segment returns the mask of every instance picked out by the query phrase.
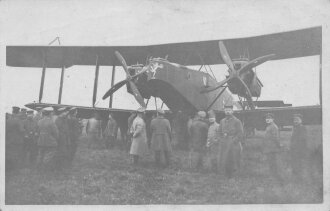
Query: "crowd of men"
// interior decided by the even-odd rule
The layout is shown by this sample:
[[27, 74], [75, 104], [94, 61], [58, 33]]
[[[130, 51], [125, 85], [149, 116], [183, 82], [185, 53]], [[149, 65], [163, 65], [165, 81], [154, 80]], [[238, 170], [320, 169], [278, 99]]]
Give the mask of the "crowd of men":
[[[49, 153], [54, 155], [56, 169], [61, 169], [71, 165], [75, 155], [82, 127], [76, 116], [77, 108], [62, 108], [55, 110], [50, 107], [42, 109], [37, 107], [37, 113], [13, 106], [13, 112], [6, 119], [6, 162], [6, 166], [13, 164], [32, 165], [43, 166], [49, 157]], [[241, 170], [241, 155], [245, 143], [243, 123], [233, 115], [233, 105], [226, 105], [224, 111], [226, 116], [218, 124], [214, 111], [207, 112], [200, 111], [186, 123], [189, 138], [189, 166], [194, 169], [202, 170], [207, 169], [231, 178]], [[132, 165], [138, 165], [143, 157], [151, 150], [154, 154], [155, 166], [160, 167], [167, 167], [171, 165], [171, 157], [173, 142], [173, 131], [169, 120], [164, 117], [165, 112], [159, 108], [147, 128], [145, 117], [145, 108], [140, 108], [128, 118], [128, 125], [127, 138], [129, 142], [128, 148]], [[307, 129], [302, 123], [302, 115], [296, 113], [293, 117], [293, 129], [290, 147], [290, 164], [293, 176], [299, 180], [302, 178], [303, 171], [310, 168], [310, 159], [307, 144]], [[89, 148], [98, 149], [112, 149], [116, 143], [118, 126], [111, 112], [104, 128], [98, 112], [86, 122], [86, 131]], [[279, 129], [275, 123], [273, 114], [269, 113], [265, 117], [267, 127], [264, 134], [263, 147], [263, 152], [266, 158], [270, 175], [279, 181], [283, 181], [278, 164], [278, 158], [281, 151], [281, 144], [279, 134]], [[148, 131], [152, 135], [148, 142]]]
[[76, 116], [76, 108], [62, 108], [55, 110], [50, 107], [42, 109], [43, 108], [36, 108], [37, 112], [35, 115], [33, 110], [28, 110], [24, 108], [13, 107], [12, 113], [6, 115], [6, 170], [18, 167], [31, 166], [37, 166], [39, 169], [45, 167], [45, 163], [52, 161], [54, 162], [52, 167], [59, 170], [71, 165], [75, 155], [79, 138], [81, 133], [81, 125]]

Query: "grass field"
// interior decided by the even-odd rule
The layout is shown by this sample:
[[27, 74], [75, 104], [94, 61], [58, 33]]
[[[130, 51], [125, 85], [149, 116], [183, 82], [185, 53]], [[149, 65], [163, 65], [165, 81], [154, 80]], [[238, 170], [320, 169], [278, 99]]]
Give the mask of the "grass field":
[[[5, 200], [6, 204], [120, 204], [214, 204], [267, 203], [319, 203], [323, 201], [322, 175], [316, 172], [313, 180], [306, 178], [304, 183], [297, 183], [291, 178], [287, 152], [283, 151], [280, 161], [280, 169], [285, 181], [282, 185], [270, 177], [264, 157], [261, 151], [261, 132], [257, 132], [256, 137], [247, 140], [243, 155], [241, 172], [230, 180], [220, 175], [205, 171], [194, 171], [188, 168], [188, 155], [186, 151], [177, 150], [173, 152], [171, 167], [167, 169], [155, 168], [153, 164], [153, 158], [151, 154], [144, 158], [141, 166], [135, 167], [130, 165], [127, 153], [119, 149], [109, 150], [93, 150], [87, 149], [86, 139], [82, 137], [72, 168], [60, 172], [40, 171], [28, 168], [13, 170], [6, 175], [6, 187]], [[321, 143], [321, 134], [320, 127], [309, 128], [311, 149]], [[290, 132], [281, 132], [282, 144], [288, 147]]]

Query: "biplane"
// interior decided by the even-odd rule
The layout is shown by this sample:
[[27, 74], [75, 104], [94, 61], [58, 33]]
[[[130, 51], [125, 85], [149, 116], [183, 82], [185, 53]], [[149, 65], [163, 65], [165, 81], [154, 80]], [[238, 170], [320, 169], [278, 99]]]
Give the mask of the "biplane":
[[[126, 85], [128, 92], [132, 94], [141, 106], [147, 106], [149, 99], [153, 96], [162, 100], [174, 115], [180, 111], [189, 116], [199, 110], [214, 110], [218, 120], [224, 117], [223, 107], [225, 101], [232, 100], [232, 94], [237, 95], [240, 100], [241, 109], [235, 111], [234, 114], [243, 121], [246, 128], [255, 128], [260, 129], [264, 128], [264, 115], [269, 112], [274, 113], [278, 124], [284, 126], [292, 124], [292, 117], [294, 113], [301, 113], [304, 117], [304, 124], [321, 124], [322, 118], [321, 105], [296, 107], [285, 106], [266, 108], [258, 108], [256, 98], [260, 97], [263, 84], [256, 74], [255, 67], [269, 60], [276, 60], [319, 55], [321, 62], [322, 30], [321, 26], [292, 31], [251, 37], [222, 40], [215, 40], [140, 46], [7, 46], [6, 50], [7, 60], [7, 66], [41, 68], [42, 72], [38, 103], [30, 103], [25, 106], [32, 109], [51, 106], [56, 108], [71, 106], [77, 107], [79, 118], [90, 118], [95, 111], [99, 112], [106, 120], [108, 112], [112, 112], [122, 131], [127, 131], [127, 120], [131, 110], [116, 109], [112, 107], [113, 95], [117, 90]], [[65, 105], [61, 104], [64, 70], [75, 65], [95, 65], [95, 76], [92, 103], [91, 107], [85, 107], [77, 105]], [[42, 103], [44, 82], [47, 68], [61, 68], [60, 90], [57, 104]], [[109, 98], [109, 108], [99, 108], [95, 106], [99, 71], [99, 66], [112, 66], [112, 78], [109, 90], [104, 94], [103, 99]], [[223, 81], [217, 81], [212, 73], [200, 71], [203, 67], [225, 63], [228, 67], [228, 75]], [[126, 74], [126, 79], [114, 84], [115, 73], [118, 66], [122, 66]], [[249, 52], [249, 58], [241, 58], [241, 52], [247, 48]], [[191, 66], [199, 66], [199, 69], [192, 69]]]

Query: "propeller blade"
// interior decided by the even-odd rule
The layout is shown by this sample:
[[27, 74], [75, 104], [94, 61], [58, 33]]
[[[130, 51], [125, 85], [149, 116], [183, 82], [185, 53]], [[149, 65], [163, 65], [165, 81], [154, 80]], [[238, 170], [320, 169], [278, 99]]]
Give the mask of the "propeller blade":
[[227, 77], [229, 78], [225, 79], [224, 80], [217, 83], [216, 87], [212, 87], [209, 89], [202, 90], [201, 93], [207, 93], [215, 90], [221, 87], [233, 78], [234, 77]]
[[130, 74], [129, 73], [127, 64], [125, 60], [121, 54], [117, 51], [115, 51], [115, 54], [117, 58], [121, 63], [123, 67], [123, 68], [125, 71], [128, 77]]
[[113, 86], [106, 92], [102, 98], [103, 100], [107, 98], [120, 88], [127, 83], [127, 79], [124, 80], [117, 83]]
[[271, 55], [267, 55], [260, 57], [259, 57], [251, 61], [247, 64], [242, 67], [238, 72], [240, 74], [244, 73], [244, 72], [257, 66], [265, 62], [274, 58], [275, 56], [275, 54], [269, 54]]
[[239, 77], [237, 77], [243, 85], [245, 87], [246, 91], [247, 92], [245, 97], [246, 97], [249, 107], [253, 110], [255, 109], [255, 107], [252, 101], [252, 95], [248, 87], [244, 81]]
[[221, 56], [223, 60], [227, 65], [231, 71], [235, 71], [233, 63], [231, 59], [223, 42], [221, 41], [219, 41], [219, 47]]
[[146, 107], [145, 103], [140, 93], [135, 84], [131, 81], [129, 81], [130, 86], [134, 96], [137, 101], [142, 107]]
[[132, 77], [133, 80], [145, 72], [149, 69], [148, 66], [144, 66], [141, 71], [133, 76]]

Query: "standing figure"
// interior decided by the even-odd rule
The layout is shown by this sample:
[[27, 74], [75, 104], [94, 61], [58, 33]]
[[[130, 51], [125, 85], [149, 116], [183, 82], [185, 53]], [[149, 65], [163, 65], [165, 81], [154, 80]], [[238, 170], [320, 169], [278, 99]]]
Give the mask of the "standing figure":
[[[194, 168], [201, 169], [203, 166], [203, 160], [206, 148], [207, 138], [208, 129], [208, 125], [205, 120], [206, 116], [206, 114], [204, 111], [200, 111], [196, 114], [199, 116], [195, 119], [194, 119], [191, 125], [190, 130], [191, 137], [190, 142], [190, 154], [189, 152], [190, 157], [189, 160], [190, 164], [190, 168]], [[195, 164], [195, 163], [197, 159], [197, 164]]]
[[165, 166], [169, 166], [170, 164], [170, 154], [172, 150], [171, 145], [171, 128], [169, 120], [167, 120], [164, 116], [165, 112], [161, 109], [160, 109], [156, 112], [158, 112], [158, 116], [156, 118], [152, 119], [150, 127], [151, 131], [151, 148], [155, 153], [155, 159], [156, 165], [157, 167], [161, 165], [161, 152], [165, 153], [164, 154], [165, 160]]
[[280, 147], [279, 132], [278, 126], [274, 123], [274, 116], [272, 113], [268, 113], [267, 115], [266, 113], [266, 120], [267, 126], [265, 134], [264, 141], [265, 147], [264, 152], [266, 155], [267, 160], [270, 173], [273, 177], [281, 182], [282, 182], [282, 179], [278, 171], [279, 171], [278, 166], [278, 154], [280, 151], [281, 145]]
[[242, 122], [233, 115], [233, 105], [226, 105], [224, 110], [226, 117], [221, 120], [219, 125], [220, 141], [219, 147], [218, 168], [222, 173], [228, 178], [232, 178], [235, 172], [239, 171], [241, 159], [242, 143], [244, 135], [243, 127]]
[[102, 149], [103, 147], [101, 136], [102, 136], [102, 127], [101, 122], [99, 119], [99, 114], [96, 112], [95, 112], [93, 117], [88, 120], [86, 127], [86, 132], [88, 139], [88, 148], [98, 149]]
[[112, 117], [111, 112], [109, 115], [109, 119], [107, 123], [106, 127], [103, 133], [103, 136], [105, 141], [105, 145], [107, 149], [111, 149], [115, 146], [116, 140], [116, 133], [118, 129], [116, 120]]
[[136, 111], [132, 112], [128, 119], [128, 126], [127, 135], [126, 148], [128, 152], [130, 149], [130, 148], [132, 141], [132, 133], [133, 135], [131, 128], [132, 130], [132, 124], [134, 120], [137, 115]]
[[40, 130], [39, 138], [37, 142], [38, 148], [38, 162], [39, 166], [43, 166], [45, 163], [45, 159], [46, 155], [55, 155], [57, 147], [57, 142], [59, 135], [58, 129], [57, 128], [54, 122], [51, 117], [51, 113], [54, 109], [50, 107], [46, 107], [48, 108], [43, 109], [43, 118], [38, 122], [39, 132]]
[[78, 145], [80, 134], [81, 136], [81, 126], [77, 117], [76, 118], [77, 113], [77, 109], [74, 107], [69, 110], [68, 120], [69, 132], [69, 146], [68, 144], [69, 150], [68, 148], [69, 154], [69, 164], [72, 164], [72, 162], [76, 153]]
[[294, 122], [293, 130], [291, 138], [290, 152], [291, 162], [291, 167], [293, 176], [299, 181], [301, 181], [304, 171], [304, 170], [308, 170], [308, 158], [307, 137], [307, 131], [306, 127], [302, 124], [302, 115], [300, 114], [296, 114], [294, 115], [293, 124]]
[[34, 111], [31, 110], [27, 111], [27, 116], [26, 120], [23, 121], [24, 133], [23, 160], [27, 159], [27, 161], [31, 164], [32, 164], [36, 161], [38, 149], [37, 151], [37, 139], [35, 138], [39, 137], [39, 131], [38, 124], [33, 117], [33, 112]]
[[69, 139], [70, 137], [68, 117], [67, 118], [68, 113], [67, 108], [59, 108], [57, 112], [58, 116], [55, 121], [55, 123], [58, 129], [59, 133], [58, 141], [57, 154], [57, 168], [60, 169], [64, 168], [68, 163], [69, 157], [69, 150], [68, 152], [69, 146]]
[[146, 125], [143, 119], [145, 108], [140, 107], [137, 111], [137, 115], [132, 124], [131, 130], [132, 132], [132, 142], [130, 150], [130, 155], [132, 156], [133, 164], [138, 164], [139, 158], [143, 156], [147, 153], [148, 149], [147, 142]]
[[219, 136], [220, 138], [219, 129], [219, 125], [216, 121], [215, 115], [214, 112], [210, 112], [209, 115], [209, 126], [207, 140], [208, 158], [208, 164], [210, 168], [210, 170], [215, 170], [215, 172], [217, 172], [217, 168], [218, 166], [217, 161], [219, 150]]
[[23, 139], [24, 131], [23, 124], [19, 116], [19, 114], [20, 108], [15, 106], [12, 109], [12, 114], [8, 115], [8, 119], [6, 121], [6, 141], [5, 145], [6, 167], [7, 170], [15, 168], [21, 165], [23, 159], [22, 155], [23, 149]]

